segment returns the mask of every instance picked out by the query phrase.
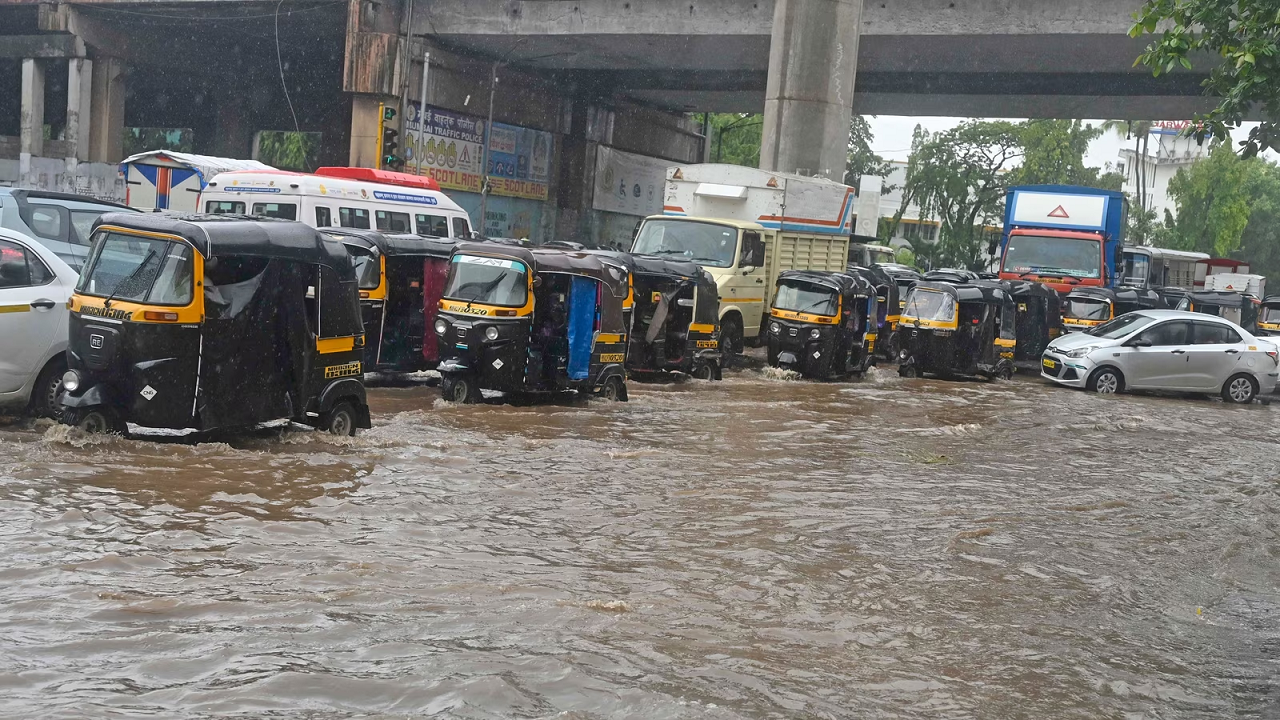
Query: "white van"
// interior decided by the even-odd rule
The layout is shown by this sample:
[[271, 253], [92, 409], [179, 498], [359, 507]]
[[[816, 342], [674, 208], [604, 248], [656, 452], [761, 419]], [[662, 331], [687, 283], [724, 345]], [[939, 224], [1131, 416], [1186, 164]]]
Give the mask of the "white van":
[[471, 238], [472, 232], [469, 217], [463, 209], [444, 194], [433, 179], [409, 174], [365, 168], [324, 167], [311, 174], [282, 171], [232, 171], [220, 173], [209, 182], [201, 197], [202, 211], [216, 214], [246, 214], [300, 221], [313, 227], [345, 227], [438, 237]]

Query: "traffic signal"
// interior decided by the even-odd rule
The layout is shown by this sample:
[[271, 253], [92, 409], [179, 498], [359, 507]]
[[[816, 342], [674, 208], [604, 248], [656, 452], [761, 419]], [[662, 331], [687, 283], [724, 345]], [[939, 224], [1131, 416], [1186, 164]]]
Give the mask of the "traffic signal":
[[399, 170], [403, 169], [404, 162], [399, 153], [398, 131], [391, 127], [391, 122], [396, 116], [396, 111], [394, 107], [383, 104], [379, 121], [380, 137], [380, 147], [379, 166], [386, 169]]

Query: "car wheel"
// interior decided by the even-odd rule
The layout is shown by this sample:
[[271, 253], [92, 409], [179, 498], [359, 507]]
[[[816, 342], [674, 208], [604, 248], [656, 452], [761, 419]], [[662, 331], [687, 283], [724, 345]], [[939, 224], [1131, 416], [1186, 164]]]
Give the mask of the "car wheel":
[[1118, 370], [1108, 367], [1104, 367], [1094, 372], [1090, 377], [1087, 386], [1090, 391], [1100, 394], [1116, 394], [1123, 391], [1124, 384], [1123, 379]]
[[66, 369], [64, 362], [53, 362], [42, 371], [33, 388], [31, 403], [31, 411], [38, 417], [58, 419], [61, 412], [59, 397], [62, 392], [62, 377]]
[[321, 427], [332, 435], [339, 436], [354, 436], [356, 432], [356, 413], [354, 405], [348, 401], [340, 401], [322, 418]]
[[1223, 387], [1221, 394], [1225, 402], [1240, 404], [1247, 404], [1253, 401], [1259, 390], [1258, 384], [1253, 377], [1243, 374], [1239, 374], [1229, 378]]

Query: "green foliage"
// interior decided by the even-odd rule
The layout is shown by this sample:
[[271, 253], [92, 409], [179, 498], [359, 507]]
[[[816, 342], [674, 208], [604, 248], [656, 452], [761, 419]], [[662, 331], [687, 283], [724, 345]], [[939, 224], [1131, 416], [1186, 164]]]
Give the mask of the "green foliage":
[[169, 150], [179, 152], [193, 152], [193, 130], [185, 128], [159, 128], [125, 127], [123, 137], [123, 150], [125, 158], [143, 152], [158, 150]]
[[910, 248], [904, 247], [900, 247], [895, 250], [895, 259], [897, 263], [915, 268], [916, 260], [915, 254]]
[[1241, 149], [1245, 157], [1253, 157], [1264, 149], [1280, 150], [1280, 9], [1275, 0], [1148, 0], [1134, 15], [1136, 22], [1129, 32], [1133, 38], [1148, 34], [1157, 35], [1134, 64], [1145, 64], [1157, 76], [1182, 68], [1190, 71], [1203, 58], [1213, 58], [1208, 77], [1202, 84], [1207, 94], [1219, 99], [1218, 107], [1196, 119], [1202, 123], [1194, 133], [1202, 138], [1211, 136], [1220, 142], [1230, 142], [1230, 129], [1239, 127], [1251, 111], [1260, 111], [1264, 121], [1251, 130]]
[[1250, 261], [1251, 272], [1274, 278], [1280, 278], [1280, 168], [1270, 163], [1262, 163], [1257, 172], [1251, 174], [1247, 190], [1251, 209], [1249, 220], [1242, 235], [1239, 249], [1232, 256]]
[[712, 162], [758, 167], [761, 149], [763, 117], [757, 114], [725, 113], [710, 113], [709, 118], [709, 137], [711, 151], [710, 156]]
[[1084, 159], [1090, 143], [1105, 132], [1104, 128], [1085, 124], [1079, 120], [1031, 120], [1019, 126], [1018, 135], [1024, 153], [1021, 166], [1010, 172], [1009, 185], [1057, 184], [1076, 185], [1119, 190], [1123, 183], [1123, 177], [1113, 173], [1101, 175], [1099, 169], [1085, 166]]
[[321, 134], [317, 133], [286, 131], [260, 131], [258, 141], [258, 160], [279, 169], [306, 172], [313, 172], [317, 166], [317, 156], [320, 148]]
[[1178, 211], [1171, 229], [1171, 239], [1176, 248], [1207, 253], [1217, 257], [1226, 257], [1238, 249], [1251, 213], [1250, 192], [1255, 186], [1254, 175], [1263, 171], [1266, 164], [1256, 158], [1246, 159], [1236, 156], [1224, 142], [1215, 146], [1206, 159], [1179, 171], [1169, 183], [1168, 193], [1177, 203]]
[[891, 165], [871, 150], [873, 136], [869, 123], [863, 116], [853, 115], [851, 121], [847, 168], [844, 178], [844, 184], [859, 188], [861, 177], [871, 175], [886, 178], [891, 169]]

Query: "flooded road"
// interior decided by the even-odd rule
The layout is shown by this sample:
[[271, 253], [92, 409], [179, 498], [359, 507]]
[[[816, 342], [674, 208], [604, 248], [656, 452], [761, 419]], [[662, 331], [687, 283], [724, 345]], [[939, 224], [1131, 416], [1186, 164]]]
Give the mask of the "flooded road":
[[816, 385], [742, 371], [717, 384], [632, 385], [630, 404], [446, 407], [429, 387], [372, 390], [375, 429], [349, 441], [281, 429], [203, 446], [91, 437], [47, 427], [0, 426], [0, 714], [6, 717], [121, 716], [720, 718], [1201, 718], [1280, 717], [1280, 457], [1274, 439], [1280, 407], [1131, 396], [1103, 398], [1022, 379], [996, 384], [903, 380], [883, 370], [861, 383]]

